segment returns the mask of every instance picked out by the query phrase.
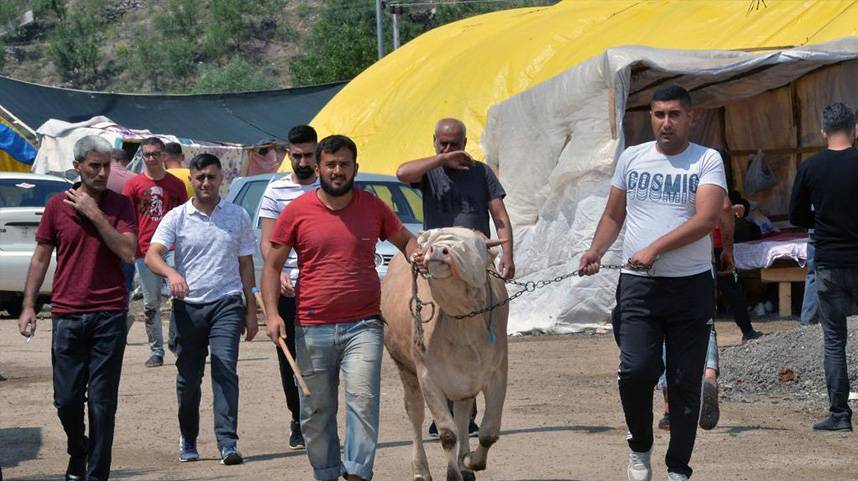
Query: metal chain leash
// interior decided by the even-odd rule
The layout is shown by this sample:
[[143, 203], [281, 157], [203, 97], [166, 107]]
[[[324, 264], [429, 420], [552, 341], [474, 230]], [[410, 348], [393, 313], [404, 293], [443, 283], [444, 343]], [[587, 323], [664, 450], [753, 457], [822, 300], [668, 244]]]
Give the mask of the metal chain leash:
[[[475, 310], [463, 315], [448, 315], [449, 317], [459, 320], [486, 313], [503, 306], [527, 293], [534, 292], [551, 284], [558, 283], [570, 278], [578, 275], [578, 270], [562, 275], [556, 277], [552, 279], [522, 282], [509, 279], [505, 279], [498, 273], [492, 269], [487, 269], [488, 274], [498, 279], [502, 280], [506, 283], [522, 287], [519, 291], [509, 296], [505, 300], [489, 305], [484, 308]], [[630, 266], [626, 265], [602, 265], [600, 269], [612, 269], [617, 270]]]
[[[522, 287], [521, 290], [509, 296], [504, 300], [489, 305], [481, 309], [477, 309], [462, 315], [448, 315], [450, 318], [460, 320], [486, 313], [505, 305], [525, 294], [578, 275], [578, 270], [546, 280], [532, 281], [523, 282], [505, 279], [498, 273], [492, 269], [487, 269], [488, 275], [502, 280], [506, 283]], [[422, 275], [415, 263], [411, 263], [412, 271], [412, 296], [409, 302], [409, 306], [415, 325], [417, 336], [416, 342], [421, 351], [425, 350], [423, 325], [429, 322], [436, 316], [436, 305], [433, 301], [425, 302], [418, 297], [417, 277]], [[624, 265], [601, 265], [599, 269], [619, 270], [625, 268], [640, 271], [649, 271], [652, 266], [636, 266], [628, 263]], [[431, 313], [425, 319], [422, 313], [425, 305], [431, 307]]]

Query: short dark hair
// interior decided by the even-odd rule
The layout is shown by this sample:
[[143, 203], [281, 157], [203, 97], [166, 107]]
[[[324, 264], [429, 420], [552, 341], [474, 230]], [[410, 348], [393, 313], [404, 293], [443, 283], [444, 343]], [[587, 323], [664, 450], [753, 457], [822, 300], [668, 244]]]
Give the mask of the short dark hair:
[[836, 132], [851, 132], [856, 124], [856, 116], [854, 111], [846, 104], [840, 102], [836, 102], [825, 107], [822, 113], [822, 130], [829, 135]]
[[674, 84], [670, 84], [658, 88], [653, 94], [650, 104], [651, 105], [657, 101], [667, 101], [678, 100], [683, 107], [690, 109], [692, 105], [690, 95], [688, 91], [682, 87]]
[[111, 156], [112, 160], [125, 164], [126, 164], [130, 161], [128, 154], [124, 149], [118, 148], [114, 148], [111, 152]]
[[321, 162], [321, 155], [323, 152], [332, 154], [343, 148], [347, 149], [352, 153], [354, 161], [357, 162], [357, 148], [354, 142], [349, 137], [342, 135], [331, 135], [321, 140], [317, 145], [315, 152], [315, 157], [317, 162]]
[[305, 143], [316, 143], [318, 140], [318, 135], [314, 128], [308, 125], [298, 125], [290, 129], [287, 136], [287, 139], [290, 144]]
[[159, 138], [155, 137], [149, 137], [140, 142], [140, 146], [151, 145], [158, 146], [163, 152], [165, 149], [165, 145], [163, 141]]
[[207, 153], [202, 153], [194, 156], [191, 160], [189, 164], [190, 170], [201, 170], [211, 165], [215, 165], [218, 169], [222, 169], [221, 163], [219, 159], [215, 155]]
[[183, 152], [180, 144], [175, 142], [168, 142], [164, 148], [164, 152], [165, 152], [174, 156], [182, 155]]

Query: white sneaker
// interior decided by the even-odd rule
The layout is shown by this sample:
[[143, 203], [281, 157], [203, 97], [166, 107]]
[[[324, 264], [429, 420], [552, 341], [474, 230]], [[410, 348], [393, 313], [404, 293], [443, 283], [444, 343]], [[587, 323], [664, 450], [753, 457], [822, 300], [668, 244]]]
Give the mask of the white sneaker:
[[689, 481], [689, 478], [683, 474], [670, 472], [667, 477], [668, 481]]
[[630, 481], [651, 481], [652, 477], [651, 470], [651, 449], [650, 451], [641, 453], [630, 451], [629, 458], [629, 463], [627, 471], [628, 479]]

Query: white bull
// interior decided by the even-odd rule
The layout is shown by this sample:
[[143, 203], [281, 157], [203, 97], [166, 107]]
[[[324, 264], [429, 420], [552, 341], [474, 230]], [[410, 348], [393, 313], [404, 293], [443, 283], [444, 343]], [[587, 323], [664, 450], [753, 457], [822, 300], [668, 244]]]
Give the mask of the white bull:
[[[488, 305], [507, 300], [508, 295], [503, 280], [488, 275], [487, 269], [492, 269], [495, 253], [489, 249], [500, 241], [489, 241], [480, 233], [465, 228], [443, 228], [420, 233], [418, 239], [430, 276], [417, 278], [417, 296], [424, 303], [435, 303], [424, 306], [421, 314], [425, 322], [418, 325], [413, 316], [412, 267], [401, 254], [392, 260], [382, 286], [381, 307], [387, 326], [384, 343], [397, 366], [404, 386], [405, 407], [412, 424], [413, 448], [412, 470], [415, 481], [431, 481], [422, 439], [425, 401], [437, 425], [440, 441], [448, 460], [447, 481], [474, 480], [474, 471], [485, 469], [488, 450], [498, 439], [507, 383], [508, 359], [507, 329], [508, 306], [504, 305], [489, 312], [458, 319], [452, 317], [482, 310]], [[468, 441], [469, 411], [478, 392], [485, 394], [485, 408], [479, 432], [479, 447], [471, 453]], [[453, 400], [454, 414], [451, 418], [447, 403]]]

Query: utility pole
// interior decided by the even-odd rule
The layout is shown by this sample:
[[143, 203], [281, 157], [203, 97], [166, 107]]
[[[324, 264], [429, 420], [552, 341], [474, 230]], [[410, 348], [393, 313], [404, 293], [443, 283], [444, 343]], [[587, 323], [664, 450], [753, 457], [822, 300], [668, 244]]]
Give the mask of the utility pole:
[[376, 0], [376, 18], [377, 40], [378, 59], [380, 60], [384, 55], [383, 31], [382, 16], [383, 5], [383, 0]]
[[393, 50], [399, 49], [400, 45], [400, 16], [403, 11], [402, 6], [398, 5], [392, 5], [391, 8], [393, 31]]

